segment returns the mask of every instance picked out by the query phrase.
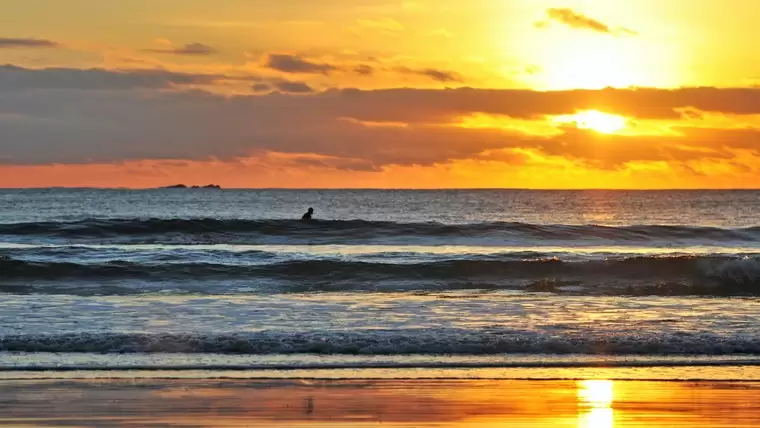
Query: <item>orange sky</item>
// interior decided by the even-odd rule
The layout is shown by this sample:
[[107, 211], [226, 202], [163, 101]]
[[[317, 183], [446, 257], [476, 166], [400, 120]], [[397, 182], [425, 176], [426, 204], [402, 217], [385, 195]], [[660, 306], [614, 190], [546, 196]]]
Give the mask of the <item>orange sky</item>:
[[284, 0], [276, 2], [177, 0], [124, 2], [33, 0], [9, 4], [0, 18], [0, 86], [0, 187], [92, 186], [97, 187], [153, 187], [178, 183], [197, 184], [217, 183], [225, 187], [348, 187], [697, 188], [760, 188], [760, 53], [753, 44], [760, 4], [753, 0], [563, 0], [436, 0]]

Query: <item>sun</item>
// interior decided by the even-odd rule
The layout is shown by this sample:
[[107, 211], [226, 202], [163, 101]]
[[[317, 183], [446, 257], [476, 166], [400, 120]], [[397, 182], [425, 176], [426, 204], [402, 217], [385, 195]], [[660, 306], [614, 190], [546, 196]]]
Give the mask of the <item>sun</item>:
[[627, 121], [624, 117], [594, 110], [585, 110], [572, 115], [555, 116], [554, 121], [561, 124], [573, 124], [580, 129], [587, 129], [606, 134], [612, 134], [622, 130], [627, 126]]

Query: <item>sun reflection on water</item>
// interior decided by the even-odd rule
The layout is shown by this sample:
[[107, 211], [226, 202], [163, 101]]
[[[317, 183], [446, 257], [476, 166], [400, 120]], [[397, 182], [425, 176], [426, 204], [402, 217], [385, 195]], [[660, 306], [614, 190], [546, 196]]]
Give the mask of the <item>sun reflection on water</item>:
[[579, 406], [578, 421], [577, 428], [614, 428], [614, 411], [612, 407], [614, 399], [614, 385], [613, 381], [605, 380], [587, 380], [578, 382], [578, 402]]

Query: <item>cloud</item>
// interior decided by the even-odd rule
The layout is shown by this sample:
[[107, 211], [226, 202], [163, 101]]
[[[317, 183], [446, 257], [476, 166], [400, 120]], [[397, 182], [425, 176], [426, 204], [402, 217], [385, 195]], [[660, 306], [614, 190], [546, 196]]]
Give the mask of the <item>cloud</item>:
[[588, 17], [580, 13], [576, 13], [572, 9], [566, 8], [551, 8], [546, 11], [549, 18], [556, 21], [577, 29], [589, 29], [595, 31], [606, 33], [611, 33], [611, 30], [609, 26], [597, 20]]
[[[623, 27], [617, 28], [611, 28], [609, 25], [580, 13], [576, 12], [569, 8], [551, 8], [546, 11], [547, 17], [551, 20], [568, 26], [577, 29], [583, 29], [613, 35], [637, 35], [635, 31]], [[538, 22], [537, 26], [542, 27], [547, 24], [544, 22]]]
[[211, 46], [200, 43], [191, 43], [180, 47], [174, 47], [159, 49], [144, 49], [143, 52], [147, 52], [178, 55], [197, 56], [209, 56], [218, 53], [217, 49]]
[[287, 54], [268, 54], [265, 60], [265, 67], [284, 73], [293, 74], [315, 74], [328, 75], [334, 73], [343, 73], [364, 76], [370, 76], [379, 72], [398, 73], [425, 77], [438, 82], [462, 82], [463, 78], [459, 73], [433, 68], [387, 67], [367, 64], [355, 63], [343, 64], [311, 61], [297, 55]]
[[126, 90], [143, 88], [152, 89], [170, 88], [176, 85], [207, 85], [226, 79], [224, 75], [182, 73], [163, 70], [149, 69], [120, 70], [59, 68], [31, 69], [7, 64], [0, 66], [0, 91], [14, 91], [30, 89], [66, 89], [89, 90]]
[[279, 81], [274, 83], [275, 88], [283, 92], [296, 94], [301, 93], [313, 93], [314, 89], [304, 82], [296, 81]]
[[432, 68], [415, 69], [404, 67], [399, 67], [395, 70], [403, 74], [407, 74], [424, 76], [439, 82], [463, 82], [462, 76], [457, 73], [450, 71], [441, 70]]
[[357, 74], [365, 76], [373, 75], [375, 71], [374, 67], [364, 64], [365, 65], [361, 65], [354, 67], [353, 71]]
[[256, 83], [251, 86], [251, 89], [255, 92], [265, 92], [270, 91], [273, 89], [272, 85], [271, 85], [267, 83]]
[[433, 123], [446, 122], [458, 117], [475, 113], [509, 116], [520, 119], [542, 119], [546, 116], [573, 114], [580, 110], [597, 110], [639, 119], [679, 120], [682, 116], [684, 108], [690, 107], [705, 112], [718, 112], [730, 114], [760, 114], [760, 88], [717, 88], [705, 87], [670, 89], [643, 88], [625, 89], [538, 91], [523, 89], [478, 89], [465, 87], [453, 89], [392, 89], [365, 91], [348, 89], [324, 95], [325, 101], [330, 103], [336, 108], [345, 106], [349, 116], [362, 120], [380, 122]]
[[296, 153], [288, 155], [279, 155], [280, 165], [300, 167], [312, 167], [332, 169], [348, 171], [377, 172], [381, 170], [370, 160], [321, 155]]
[[13, 112], [12, 116], [0, 117], [5, 163], [25, 164], [112, 162], [141, 159], [236, 159], [260, 151], [275, 151], [285, 153], [307, 153], [355, 160], [343, 164], [342, 168], [372, 164], [374, 169], [393, 164], [426, 164], [473, 155], [483, 148], [496, 148], [504, 145], [504, 134], [497, 132], [482, 132], [476, 145], [472, 143], [473, 134], [467, 130], [423, 125], [408, 128], [366, 127], [360, 123], [339, 120], [353, 115], [353, 110], [371, 108], [375, 100], [358, 97], [351, 91], [331, 91], [306, 97], [286, 94], [226, 97], [200, 92], [142, 94], [138, 92], [69, 90], [65, 91], [10, 92], [0, 98], [0, 112]]
[[0, 38], [0, 49], [7, 48], [56, 48], [62, 46], [57, 42], [52, 41], [44, 39], [24, 38]]
[[253, 84], [251, 88], [254, 92], [269, 92], [276, 91], [289, 94], [307, 94], [316, 92], [313, 88], [306, 83], [301, 81], [297, 81], [279, 80], [275, 79], [275, 80], [260, 82]]
[[284, 73], [305, 74], [325, 74], [338, 70], [337, 66], [330, 64], [313, 62], [295, 55], [285, 54], [269, 54], [266, 60], [266, 66], [270, 68]]
[[750, 151], [760, 156], [760, 148], [756, 143], [760, 137], [760, 129], [745, 129], [741, 130], [719, 129], [706, 130], [693, 128], [682, 128], [684, 136], [632, 135], [602, 135], [580, 129], [566, 129], [562, 135], [546, 138], [542, 141], [537, 141], [530, 147], [545, 155], [562, 157], [580, 162], [587, 167], [612, 170], [622, 168], [630, 163], [641, 162], [667, 162], [678, 163], [709, 160], [714, 161], [722, 161], [734, 159], [739, 151]]
[[[317, 93], [302, 81], [257, 81], [253, 90], [273, 93], [265, 95], [223, 96], [200, 91], [164, 92], [93, 90], [114, 88], [114, 84], [83, 88], [81, 83], [52, 86], [57, 90], [5, 91], [0, 98], [0, 133], [4, 163], [27, 164], [114, 162], [145, 159], [173, 159], [230, 161], [268, 152], [314, 155], [295, 157], [293, 162], [345, 170], [372, 171], [392, 166], [434, 165], [464, 159], [476, 159], [488, 151], [521, 150], [548, 157], [556, 157], [603, 169], [623, 168], [630, 162], [688, 162], [708, 160], [738, 163], [738, 153], [760, 153], [760, 129], [706, 129], [684, 124], [672, 135], [602, 135], [568, 126], [550, 135], [531, 135], [516, 129], [468, 128], [453, 126], [464, 116], [479, 114], [543, 120], [545, 115], [571, 114], [577, 110], [593, 108], [638, 118], [680, 120], [683, 108], [728, 114], [760, 114], [760, 89], [742, 88], [623, 89], [555, 91], [460, 89], [432, 90], [406, 89], [368, 91], [335, 89]], [[516, 162], [525, 156], [506, 156]]]

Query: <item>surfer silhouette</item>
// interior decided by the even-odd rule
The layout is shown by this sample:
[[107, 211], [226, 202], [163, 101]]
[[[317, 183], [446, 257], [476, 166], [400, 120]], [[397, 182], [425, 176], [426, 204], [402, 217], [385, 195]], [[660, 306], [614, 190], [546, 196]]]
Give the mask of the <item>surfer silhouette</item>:
[[305, 221], [307, 221], [312, 220], [312, 216], [314, 212], [314, 209], [310, 207], [306, 213], [302, 216], [302, 220]]

